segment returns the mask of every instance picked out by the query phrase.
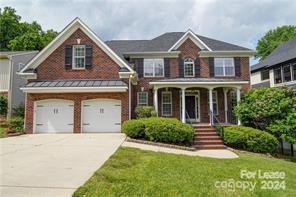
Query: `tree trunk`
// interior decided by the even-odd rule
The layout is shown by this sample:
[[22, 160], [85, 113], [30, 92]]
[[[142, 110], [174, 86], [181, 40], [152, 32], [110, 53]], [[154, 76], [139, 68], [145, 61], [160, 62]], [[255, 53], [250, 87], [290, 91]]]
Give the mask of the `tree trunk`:
[[291, 155], [293, 158], [294, 154], [294, 147], [292, 143], [291, 144]]
[[281, 144], [281, 154], [284, 155], [284, 149], [283, 140], [282, 139], [280, 140]]

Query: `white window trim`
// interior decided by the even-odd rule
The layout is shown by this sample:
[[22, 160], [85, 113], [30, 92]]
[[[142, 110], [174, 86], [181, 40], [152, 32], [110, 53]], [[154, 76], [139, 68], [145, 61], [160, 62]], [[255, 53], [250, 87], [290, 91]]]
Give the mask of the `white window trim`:
[[[193, 59], [191, 58], [185, 58], [184, 61], [184, 77], [194, 77], [195, 75], [195, 64]], [[186, 75], [185, 70], [185, 66], [188, 64], [192, 64], [193, 65], [192, 69], [193, 67], [193, 72], [192, 73], [194, 74], [190, 75]], [[192, 62], [185, 62], [185, 60], [187, 60], [188, 59], [192, 60]]]
[[[234, 77], [235, 75], [235, 63], [234, 58], [230, 57], [225, 58], [223, 57], [215, 57], [214, 60], [214, 72], [215, 76], [220, 77]], [[225, 59], [232, 59], [233, 67], [233, 75], [226, 75], [225, 72], [225, 67], [226, 69], [225, 63]], [[215, 59], [223, 59], [223, 67], [222, 65], [223, 69], [223, 75], [216, 75], [215, 69], [216, 69]], [[227, 67], [229, 67], [228, 65]]]
[[[147, 107], [148, 103], [148, 92], [147, 91], [143, 91], [141, 92], [137, 92], [137, 106], [145, 106], [146, 105]], [[139, 99], [140, 97], [139, 98], [140, 93], [144, 93], [146, 96], [146, 102], [145, 103], [141, 103], [141, 105], [139, 101], [141, 100]]]
[[[218, 102], [219, 104], [218, 99], [218, 94], [217, 90], [213, 90], [212, 92], [213, 98], [214, 98], [215, 95], [216, 101], [217, 102], [214, 102], [214, 99], [213, 100], [213, 105], [214, 107], [214, 103], [216, 104], [217, 108], [215, 115], [219, 115], [219, 106]], [[209, 97], [209, 90], [208, 92], [208, 108], [210, 104]]]
[[[86, 54], [86, 50], [85, 45], [73, 45], [72, 56], [72, 69], [75, 70], [81, 70], [85, 69]], [[78, 58], [84, 58], [84, 67], [79, 68], [75, 67], [75, 57]], [[84, 49], [84, 56], [75, 56], [75, 48], [77, 47], [83, 47]]]
[[[161, 109], [162, 113], [162, 116], [169, 117], [167, 116], [172, 116], [172, 92], [170, 91], [163, 91], [162, 94], [162, 111]], [[170, 114], [164, 114], [163, 108], [163, 104], [170, 104], [171, 106], [170, 110]], [[165, 94], [169, 94], [170, 96], [170, 103], [164, 103], [163, 100], [163, 95]]]
[[[143, 76], [148, 78], [151, 77], [164, 77], [164, 68], [165, 70], [164, 65], [164, 59], [156, 58], [155, 59], [151, 58], [148, 58], [144, 59], [143, 64]], [[153, 60], [153, 71], [152, 76], [146, 75], [145, 74], [145, 60], [149, 60]], [[155, 60], [160, 60], [162, 61], [163, 71], [161, 76], [155, 76]]]

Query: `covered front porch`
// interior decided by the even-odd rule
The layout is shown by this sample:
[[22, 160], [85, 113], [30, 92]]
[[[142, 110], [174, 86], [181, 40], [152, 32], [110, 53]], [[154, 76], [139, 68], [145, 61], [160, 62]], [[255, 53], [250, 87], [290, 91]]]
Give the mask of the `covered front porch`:
[[186, 78], [181, 78], [177, 79], [171, 79], [149, 82], [153, 90], [153, 101], [154, 107], [157, 112], [158, 116], [171, 117], [175, 117], [179, 119], [184, 123], [188, 123], [201, 126], [203, 125], [224, 124], [236, 124], [240, 125], [240, 121], [235, 118], [232, 112], [234, 106], [240, 103], [241, 91], [243, 85], [248, 83], [248, 81], [240, 81], [233, 79], [214, 79], [194, 78], [190, 79]]

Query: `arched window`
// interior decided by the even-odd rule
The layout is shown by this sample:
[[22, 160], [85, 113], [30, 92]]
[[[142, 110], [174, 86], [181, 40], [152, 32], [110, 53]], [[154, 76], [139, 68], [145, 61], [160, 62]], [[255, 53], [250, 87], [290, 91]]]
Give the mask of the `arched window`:
[[184, 77], [194, 77], [194, 63], [193, 59], [189, 58], [186, 58], [184, 61]]

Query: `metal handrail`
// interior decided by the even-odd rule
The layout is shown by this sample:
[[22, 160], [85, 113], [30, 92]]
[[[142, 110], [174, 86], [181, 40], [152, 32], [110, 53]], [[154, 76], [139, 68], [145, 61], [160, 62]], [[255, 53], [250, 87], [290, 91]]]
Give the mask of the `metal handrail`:
[[[213, 111], [210, 111], [209, 113], [210, 117], [210, 121], [211, 125], [215, 125], [215, 121], [217, 122], [217, 126], [218, 124], [221, 128], [221, 137], [223, 141], [224, 137], [224, 127], [223, 125], [219, 120], [214, 114]], [[218, 133], [220, 136], [219, 132]]]

